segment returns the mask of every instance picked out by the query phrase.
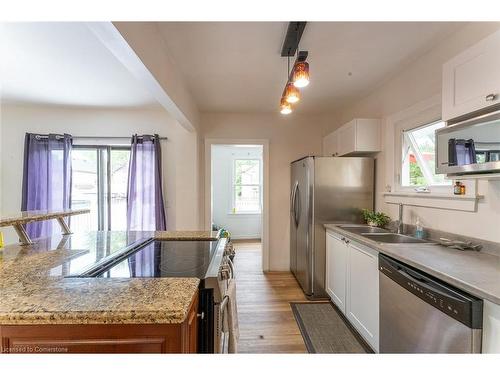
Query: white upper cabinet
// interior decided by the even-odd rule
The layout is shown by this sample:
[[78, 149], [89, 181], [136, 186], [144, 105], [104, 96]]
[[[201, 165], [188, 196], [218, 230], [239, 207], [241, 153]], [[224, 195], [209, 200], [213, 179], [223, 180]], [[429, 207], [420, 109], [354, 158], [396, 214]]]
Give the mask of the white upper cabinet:
[[500, 31], [498, 31], [446, 62], [443, 66], [442, 109], [442, 117], [445, 121], [456, 117], [500, 103]]
[[323, 138], [323, 156], [337, 156], [338, 152], [337, 143], [337, 132], [332, 132]]
[[380, 119], [354, 119], [333, 132], [324, 137], [323, 142], [323, 156], [336, 156], [361, 155], [373, 153], [380, 151]]

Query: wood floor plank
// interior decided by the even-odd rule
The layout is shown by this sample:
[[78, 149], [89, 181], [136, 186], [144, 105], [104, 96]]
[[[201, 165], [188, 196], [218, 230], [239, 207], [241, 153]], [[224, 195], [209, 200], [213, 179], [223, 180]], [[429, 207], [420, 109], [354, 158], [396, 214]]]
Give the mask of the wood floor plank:
[[234, 243], [236, 252], [235, 263], [237, 286], [237, 296], [240, 331], [238, 350], [241, 353], [307, 353], [302, 336], [294, 317], [289, 303], [295, 301], [306, 301], [305, 296], [291, 272], [275, 272], [263, 273], [261, 263], [261, 242], [239, 242]]

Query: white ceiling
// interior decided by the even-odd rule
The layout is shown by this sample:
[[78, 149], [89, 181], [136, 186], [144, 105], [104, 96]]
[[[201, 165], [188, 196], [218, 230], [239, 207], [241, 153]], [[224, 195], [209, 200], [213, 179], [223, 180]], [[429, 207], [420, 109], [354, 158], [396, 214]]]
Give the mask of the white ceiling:
[[1, 42], [0, 51], [1, 55], [0, 72], [2, 101], [8, 102], [76, 106], [117, 107], [151, 107], [159, 105], [154, 99], [96, 37], [84, 23], [68, 22], [38, 23], [0, 23]]
[[[276, 112], [287, 75], [286, 59], [279, 56], [288, 23], [276, 22], [265, 22], [235, 23], [213, 22], [186, 23], [182, 22], [159, 22], [159, 27], [163, 35], [170, 53], [187, 81], [188, 86], [201, 111], [214, 112]], [[298, 113], [323, 113], [332, 111], [348, 102], [364, 96], [404, 66], [434, 46], [465, 24], [461, 23], [442, 23], [420, 22], [397, 23], [381, 22], [377, 23], [361, 22], [312, 22], [307, 24], [301, 42], [300, 49], [309, 51], [309, 60], [311, 71], [311, 84], [303, 90], [302, 100], [297, 107]]]

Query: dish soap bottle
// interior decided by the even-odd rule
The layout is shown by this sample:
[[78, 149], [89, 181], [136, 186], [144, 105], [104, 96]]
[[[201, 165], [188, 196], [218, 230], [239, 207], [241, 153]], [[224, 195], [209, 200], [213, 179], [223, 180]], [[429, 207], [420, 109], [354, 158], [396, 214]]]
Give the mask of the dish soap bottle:
[[423, 226], [422, 226], [419, 218], [417, 218], [416, 223], [415, 237], [419, 239], [423, 239], [424, 235], [424, 231]]
[[455, 195], [461, 195], [461, 183], [460, 181], [456, 181], [454, 186], [453, 191]]

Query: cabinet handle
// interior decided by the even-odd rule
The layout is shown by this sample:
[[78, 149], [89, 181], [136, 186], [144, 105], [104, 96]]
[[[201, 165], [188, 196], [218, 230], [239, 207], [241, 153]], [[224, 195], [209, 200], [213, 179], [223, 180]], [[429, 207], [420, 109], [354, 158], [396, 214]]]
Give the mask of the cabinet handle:
[[488, 95], [487, 95], [485, 99], [487, 100], [485, 101], [492, 101], [496, 100], [497, 96], [497, 94], [490, 94]]

